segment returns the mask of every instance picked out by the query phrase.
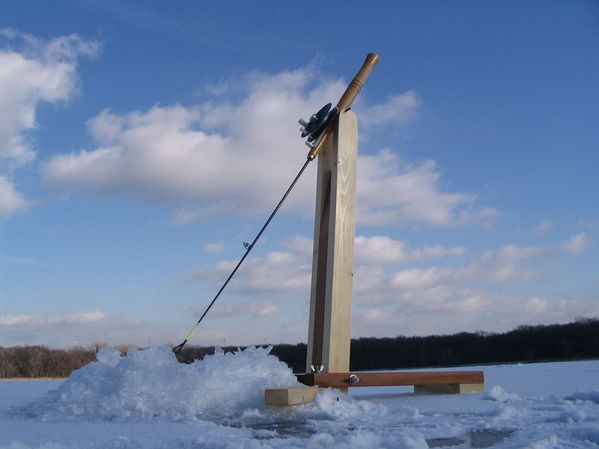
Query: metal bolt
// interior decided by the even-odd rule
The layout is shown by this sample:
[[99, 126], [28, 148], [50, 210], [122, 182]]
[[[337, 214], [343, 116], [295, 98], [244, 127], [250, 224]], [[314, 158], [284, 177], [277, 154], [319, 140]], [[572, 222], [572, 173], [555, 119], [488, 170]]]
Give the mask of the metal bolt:
[[361, 380], [355, 374], [351, 374], [348, 379], [348, 381], [350, 385], [354, 385], [358, 384]]

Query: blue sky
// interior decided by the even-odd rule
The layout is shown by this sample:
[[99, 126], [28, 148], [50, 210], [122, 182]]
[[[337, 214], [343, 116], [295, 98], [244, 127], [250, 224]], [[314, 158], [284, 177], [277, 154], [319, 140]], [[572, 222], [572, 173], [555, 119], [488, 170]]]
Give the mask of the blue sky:
[[[244, 251], [242, 241], [250, 242], [305, 159], [306, 149], [299, 137], [297, 120], [336, 100], [369, 51], [382, 57], [354, 106], [360, 128], [353, 336], [419, 335], [465, 331], [504, 331], [523, 324], [553, 323], [598, 316], [599, 153], [599, 8], [594, 1], [563, 2], [377, 2], [364, 8], [363, 2], [207, 2], [25, 1], [0, 5], [0, 345], [43, 344], [59, 347], [96, 342], [146, 344], [179, 343]], [[196, 344], [254, 344], [306, 341], [315, 175], [313, 163], [255, 250], [191, 341]]]

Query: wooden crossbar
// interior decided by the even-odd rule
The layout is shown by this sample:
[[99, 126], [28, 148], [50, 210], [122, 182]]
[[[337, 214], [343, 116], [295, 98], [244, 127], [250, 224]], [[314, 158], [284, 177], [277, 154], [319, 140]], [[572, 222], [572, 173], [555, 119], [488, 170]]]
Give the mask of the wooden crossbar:
[[455, 394], [477, 392], [485, 392], [483, 371], [458, 371], [426, 372], [367, 372], [345, 373], [322, 373], [297, 375], [298, 381], [308, 386], [301, 388], [275, 389], [266, 389], [265, 394], [265, 404], [274, 406], [299, 404], [313, 401], [318, 393], [327, 388], [335, 388], [345, 392], [350, 387], [401, 386], [414, 386], [414, 392], [443, 393]]
[[[297, 375], [298, 380], [305, 385], [312, 386], [340, 388], [345, 387], [392, 386], [412, 385], [417, 386], [421, 385], [484, 384], [484, 375], [483, 371], [447, 371], [445, 372], [372, 372], [350, 373], [327, 373], [307, 374]], [[355, 384], [350, 382], [350, 376], [352, 374], [360, 380]]]

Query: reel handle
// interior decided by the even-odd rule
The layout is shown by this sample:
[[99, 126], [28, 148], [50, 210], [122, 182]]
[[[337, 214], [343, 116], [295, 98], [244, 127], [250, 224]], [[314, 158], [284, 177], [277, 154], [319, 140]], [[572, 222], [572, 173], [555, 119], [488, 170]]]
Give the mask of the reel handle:
[[[360, 69], [346, 89], [338, 103], [337, 106], [339, 113], [344, 112], [350, 108], [353, 102], [359, 93], [363, 85], [373, 69], [378, 63], [380, 59], [378, 55], [374, 53], [369, 53]], [[331, 133], [331, 127], [329, 126], [322, 134], [309, 152], [307, 158], [310, 160], [314, 160], [328, 139]]]

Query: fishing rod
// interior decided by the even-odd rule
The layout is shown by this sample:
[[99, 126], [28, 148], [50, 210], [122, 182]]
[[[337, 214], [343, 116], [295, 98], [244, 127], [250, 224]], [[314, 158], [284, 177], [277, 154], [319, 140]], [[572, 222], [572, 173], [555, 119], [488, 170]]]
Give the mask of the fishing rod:
[[310, 162], [316, 158], [332, 134], [332, 124], [339, 114], [350, 109], [353, 102], [359, 93], [370, 73], [380, 60], [379, 56], [373, 53], [369, 53], [359, 71], [350, 83], [336, 106], [331, 108], [332, 104], [328, 103], [316, 113], [312, 115], [308, 121], [302, 119], [298, 122], [302, 125], [301, 132], [301, 137], [306, 139], [306, 145], [310, 148], [306, 160], [286, 191], [252, 242], [243, 244], [246, 250], [241, 258], [215, 295], [198, 320], [181, 343], [172, 349], [175, 354], [179, 354], [185, 345], [195, 332], [199, 325], [220, 296], [249, 254], [293, 189]]

